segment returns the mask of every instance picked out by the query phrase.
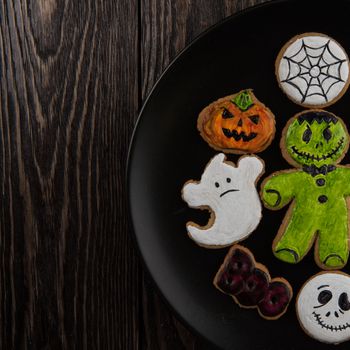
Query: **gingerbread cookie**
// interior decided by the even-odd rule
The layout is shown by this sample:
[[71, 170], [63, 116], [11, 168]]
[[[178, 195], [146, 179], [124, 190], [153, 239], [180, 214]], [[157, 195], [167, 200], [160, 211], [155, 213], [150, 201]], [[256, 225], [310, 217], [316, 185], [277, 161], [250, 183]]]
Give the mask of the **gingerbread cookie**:
[[314, 276], [305, 283], [301, 289], [297, 297], [296, 306], [297, 315], [301, 326], [308, 335], [322, 342], [333, 344], [337, 344], [345, 341], [350, 340], [350, 276], [344, 273], [338, 271], [336, 272], [323, 272]]
[[276, 61], [275, 71], [278, 82], [284, 93], [294, 102], [300, 105], [311, 108], [328, 106], [336, 102], [346, 91], [349, 85], [350, 80], [349, 71], [349, 59], [344, 49], [333, 39], [323, 34], [317, 33], [306, 33], [292, 38], [281, 50]]
[[272, 112], [254, 96], [252, 90], [245, 90], [236, 94], [224, 97], [212, 103], [201, 111], [198, 118], [197, 127], [202, 137], [212, 148], [229, 153], [241, 154], [261, 152], [269, 146], [273, 139], [275, 134], [275, 119]]
[[322, 110], [311, 110], [299, 113], [289, 121], [283, 131], [281, 142], [282, 153], [285, 159], [298, 168], [274, 173], [262, 183], [261, 196], [266, 207], [270, 209], [277, 210], [292, 202], [275, 239], [273, 243], [273, 252], [281, 260], [291, 263], [298, 263], [307, 253], [316, 239], [315, 260], [322, 269], [334, 269], [343, 267], [347, 263], [349, 252], [349, 218], [347, 200], [350, 195], [350, 168], [338, 165], [348, 149], [349, 137], [346, 127], [342, 120], [333, 114]]
[[258, 157], [252, 156], [243, 156], [239, 160], [236, 168], [233, 163], [226, 161], [225, 154], [221, 153], [215, 156], [208, 164], [203, 173], [200, 181], [189, 180], [182, 189], [182, 198], [187, 202], [190, 207], [210, 210], [212, 214], [208, 223], [204, 228], [192, 222], [187, 223], [187, 230], [190, 237], [199, 245], [210, 248], [219, 248], [227, 246], [244, 239], [255, 229], [261, 219], [261, 203], [256, 188], [256, 183], [258, 179], [263, 172], [264, 164]]
[[286, 311], [293, 294], [290, 284], [284, 278], [275, 278], [271, 280], [269, 273], [266, 267], [260, 263], [256, 263], [253, 255], [248, 249], [239, 245], [234, 245], [230, 250], [214, 279], [214, 285], [222, 292], [231, 296], [238, 305], [244, 308], [257, 308], [260, 315], [267, 319], [277, 319], [283, 315]]

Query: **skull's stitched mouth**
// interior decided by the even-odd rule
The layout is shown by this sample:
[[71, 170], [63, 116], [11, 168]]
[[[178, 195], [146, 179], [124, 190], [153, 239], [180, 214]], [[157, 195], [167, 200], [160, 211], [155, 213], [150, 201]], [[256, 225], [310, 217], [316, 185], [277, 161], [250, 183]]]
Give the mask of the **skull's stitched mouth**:
[[327, 324], [322, 320], [321, 315], [315, 312], [313, 312], [313, 314], [317, 322], [321, 327], [331, 331], [342, 331], [346, 329], [350, 328], [350, 324], [349, 323], [343, 324], [345, 325], [335, 326], [329, 325]]
[[325, 155], [316, 155], [306, 152], [299, 151], [296, 147], [297, 146], [291, 146], [291, 150], [297, 155], [308, 160], [310, 159], [319, 161], [328, 159], [333, 157], [337, 153], [344, 143], [344, 137], [342, 137], [339, 141], [336, 147], [330, 151], [330, 152]]
[[226, 128], [222, 128], [223, 133], [226, 137], [231, 138], [231, 137], [235, 139], [235, 141], [240, 141], [241, 139], [245, 142], [248, 142], [255, 138], [257, 135], [258, 134], [253, 132], [248, 135], [243, 131], [239, 133], [235, 130], [230, 130]]

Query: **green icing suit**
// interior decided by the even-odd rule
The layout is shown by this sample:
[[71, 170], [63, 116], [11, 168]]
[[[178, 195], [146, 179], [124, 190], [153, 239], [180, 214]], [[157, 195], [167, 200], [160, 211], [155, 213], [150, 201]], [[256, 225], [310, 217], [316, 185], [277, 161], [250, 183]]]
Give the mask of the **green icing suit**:
[[273, 251], [276, 257], [286, 262], [293, 263], [299, 262], [307, 253], [316, 238], [315, 259], [319, 266], [326, 269], [340, 268], [346, 264], [349, 253], [348, 235], [349, 237], [347, 198], [350, 194], [350, 168], [335, 165], [340, 160], [348, 147], [348, 135], [345, 125], [341, 120], [330, 113], [323, 111], [307, 111], [298, 115], [287, 124], [281, 144], [287, 152], [283, 154], [288, 161], [293, 164], [301, 164], [303, 169], [289, 170], [275, 173], [263, 182], [261, 194], [265, 206], [274, 210], [280, 209], [289, 203], [291, 204], [273, 244]]

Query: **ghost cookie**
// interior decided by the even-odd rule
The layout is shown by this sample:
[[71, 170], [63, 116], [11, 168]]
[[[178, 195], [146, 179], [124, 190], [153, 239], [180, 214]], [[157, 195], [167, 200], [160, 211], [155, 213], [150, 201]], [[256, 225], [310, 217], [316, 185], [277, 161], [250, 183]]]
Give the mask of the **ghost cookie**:
[[283, 315], [286, 311], [293, 294], [290, 284], [284, 278], [275, 278], [271, 280], [269, 273], [266, 267], [260, 263], [256, 263], [253, 255], [248, 249], [239, 245], [234, 245], [230, 250], [214, 279], [214, 286], [224, 293], [230, 295], [237, 304], [244, 308], [257, 308], [260, 315], [267, 319], [277, 319]]
[[275, 69], [278, 82], [284, 93], [294, 102], [305, 107], [316, 108], [320, 108], [328, 106], [336, 102], [346, 91], [349, 85], [349, 60], [347, 54], [338, 42], [324, 34], [316, 33], [306, 33], [294, 37], [284, 45], [280, 52], [276, 61]]
[[337, 272], [322, 272], [314, 276], [305, 283], [298, 294], [296, 304], [296, 311], [301, 326], [308, 335], [322, 342], [333, 344], [337, 344], [345, 341], [350, 340], [350, 276], [344, 273], [336, 271]]
[[269, 146], [273, 139], [275, 134], [275, 118], [272, 112], [254, 96], [252, 90], [245, 90], [235, 94], [224, 97], [212, 103], [203, 109], [200, 113], [197, 122], [197, 127], [203, 139], [214, 149], [228, 153], [240, 154], [261, 152]]
[[244, 156], [239, 159], [237, 167], [232, 163], [225, 160], [225, 155], [220, 153], [210, 160], [203, 173], [200, 181], [189, 180], [183, 187], [182, 192], [182, 198], [191, 208], [208, 209], [211, 213], [211, 218], [206, 226], [202, 227], [192, 222], [187, 222], [187, 231], [190, 237], [199, 245], [209, 248], [219, 248], [231, 245], [246, 238], [257, 226], [261, 219], [261, 203], [256, 188], [256, 182], [263, 172], [264, 164], [262, 160], [255, 156]]

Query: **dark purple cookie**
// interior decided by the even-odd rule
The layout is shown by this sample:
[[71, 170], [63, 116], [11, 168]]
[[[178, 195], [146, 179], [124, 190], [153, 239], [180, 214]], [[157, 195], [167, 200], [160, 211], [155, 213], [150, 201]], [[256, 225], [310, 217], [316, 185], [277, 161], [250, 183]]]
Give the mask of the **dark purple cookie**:
[[249, 250], [239, 245], [235, 245], [230, 250], [225, 259], [223, 264], [216, 275], [214, 281], [214, 285], [223, 292], [233, 297], [236, 302], [242, 307], [251, 308], [258, 308], [262, 317], [269, 319], [277, 319], [285, 312], [292, 297], [293, 293], [292, 288], [286, 280], [279, 278], [271, 281], [269, 273], [265, 266], [256, 263], [253, 255]]

